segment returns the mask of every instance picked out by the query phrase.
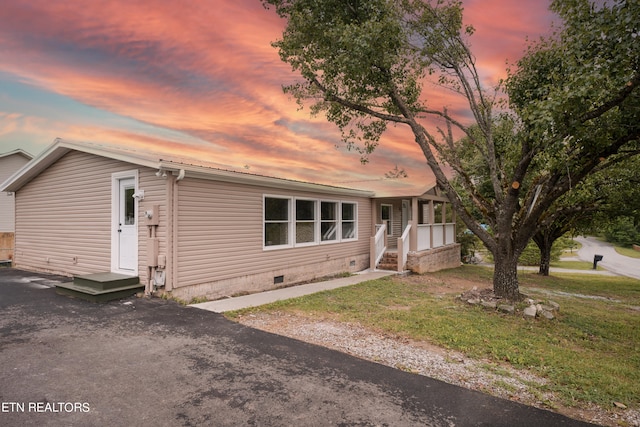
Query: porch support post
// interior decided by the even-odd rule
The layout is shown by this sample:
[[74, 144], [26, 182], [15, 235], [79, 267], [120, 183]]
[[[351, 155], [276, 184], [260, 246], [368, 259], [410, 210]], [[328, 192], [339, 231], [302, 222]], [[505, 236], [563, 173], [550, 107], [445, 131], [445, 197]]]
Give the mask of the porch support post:
[[371, 199], [371, 235], [375, 237], [376, 231], [377, 216], [378, 208], [378, 204], [376, 200], [375, 199]]
[[371, 222], [370, 252], [370, 269], [375, 271], [376, 265], [376, 245], [375, 238], [376, 234], [377, 212], [377, 202], [375, 199], [371, 199]]
[[453, 243], [457, 243], [457, 215], [456, 210], [451, 207], [452, 209], [452, 219], [454, 231], [453, 235], [454, 241]]
[[429, 246], [431, 248], [433, 248], [433, 234], [434, 236], [433, 230], [435, 223], [435, 215], [434, 204], [433, 200], [429, 200], [428, 208], [429, 222], [431, 225], [430, 239]]
[[442, 226], [443, 245], [446, 246], [447, 242], [446, 236], [447, 210], [447, 203], [443, 201], [442, 206]]
[[376, 248], [375, 235], [371, 237], [370, 238], [370, 268], [372, 271], [375, 270], [376, 266]]
[[419, 200], [417, 197], [413, 197], [411, 201], [411, 212], [412, 212], [410, 224], [411, 224], [410, 235], [410, 244], [409, 251], [417, 251], [418, 243], [418, 233], [419, 211]]

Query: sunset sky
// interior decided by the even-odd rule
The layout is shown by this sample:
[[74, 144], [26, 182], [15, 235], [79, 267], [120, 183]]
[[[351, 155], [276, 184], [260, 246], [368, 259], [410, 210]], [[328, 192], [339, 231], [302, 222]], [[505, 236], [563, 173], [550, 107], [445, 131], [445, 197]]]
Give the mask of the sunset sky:
[[[231, 0], [187, 1], [165, 0], [90, 1], [8, 0], [0, 9], [0, 154], [20, 147], [36, 156], [57, 137], [70, 140], [115, 144], [138, 150], [171, 150], [183, 156], [195, 157], [260, 174], [357, 187], [359, 182], [376, 181], [396, 165], [407, 170], [411, 182], [430, 180], [423, 157], [407, 129], [391, 127], [367, 165], [361, 165], [358, 153], [345, 151], [336, 128], [321, 117], [311, 118], [308, 109], [298, 110], [296, 103], [283, 94], [280, 86], [297, 80], [269, 43], [279, 38], [284, 24], [272, 10], [265, 10], [259, 0]], [[527, 37], [534, 39], [548, 32], [554, 15], [547, 10], [548, 0], [465, 0], [465, 21], [477, 29], [471, 41], [482, 75], [489, 84], [504, 76], [507, 62], [512, 63], [524, 53]], [[445, 94], [430, 94], [434, 87], [426, 86], [435, 109], [459, 103]]]

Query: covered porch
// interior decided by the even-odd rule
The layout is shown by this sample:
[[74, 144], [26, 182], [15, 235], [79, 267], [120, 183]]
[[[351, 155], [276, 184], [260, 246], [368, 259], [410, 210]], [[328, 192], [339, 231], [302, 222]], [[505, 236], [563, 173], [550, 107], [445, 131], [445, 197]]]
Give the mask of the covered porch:
[[460, 266], [460, 247], [456, 242], [456, 220], [455, 213], [445, 195], [441, 193], [436, 186], [419, 195], [375, 198], [372, 204], [372, 215], [374, 226], [371, 241], [371, 268], [393, 269], [400, 272], [408, 270], [418, 273], [422, 273]]

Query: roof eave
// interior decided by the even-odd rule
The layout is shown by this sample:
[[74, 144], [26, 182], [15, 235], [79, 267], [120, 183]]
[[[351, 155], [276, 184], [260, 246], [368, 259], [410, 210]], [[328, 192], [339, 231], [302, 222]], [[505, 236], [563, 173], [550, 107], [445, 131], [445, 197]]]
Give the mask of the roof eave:
[[185, 177], [196, 178], [251, 185], [288, 190], [293, 190], [313, 192], [347, 196], [351, 196], [371, 198], [375, 196], [375, 193], [371, 191], [325, 185], [300, 181], [289, 180], [281, 178], [215, 169], [193, 165], [188, 165], [167, 161], [161, 161], [159, 167], [177, 174], [181, 170], [185, 170]]
[[98, 147], [87, 146], [67, 141], [58, 138], [50, 146], [7, 179], [0, 187], [1, 191], [13, 192], [17, 191], [54, 163], [66, 154], [73, 150], [87, 153], [148, 167], [158, 167], [158, 162], [153, 162], [123, 153], [109, 152]]

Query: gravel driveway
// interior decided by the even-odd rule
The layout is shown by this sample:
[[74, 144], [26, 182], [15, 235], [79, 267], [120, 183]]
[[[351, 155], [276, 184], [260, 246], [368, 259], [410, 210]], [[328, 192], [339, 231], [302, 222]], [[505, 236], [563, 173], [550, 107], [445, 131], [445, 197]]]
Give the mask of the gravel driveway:
[[0, 269], [0, 426], [192, 426], [196, 425], [229, 426], [259, 425], [264, 426], [462, 426], [479, 425], [502, 426], [582, 426], [586, 424], [549, 412], [515, 403], [360, 359], [329, 349], [261, 331], [226, 320], [219, 314], [182, 306], [160, 299], [129, 299], [103, 304], [95, 304], [56, 295], [52, 286], [59, 278], [28, 273], [12, 269]]

